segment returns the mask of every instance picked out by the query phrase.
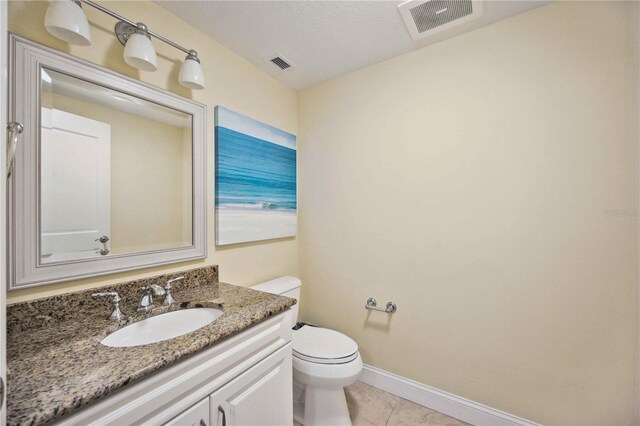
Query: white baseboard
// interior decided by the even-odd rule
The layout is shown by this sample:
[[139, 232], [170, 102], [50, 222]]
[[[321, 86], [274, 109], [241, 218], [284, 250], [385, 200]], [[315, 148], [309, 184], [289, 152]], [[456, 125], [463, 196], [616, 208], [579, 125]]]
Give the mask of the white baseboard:
[[507, 426], [538, 426], [538, 424], [484, 405], [405, 378], [365, 364], [359, 379], [362, 382], [418, 404], [471, 424], [476, 425]]

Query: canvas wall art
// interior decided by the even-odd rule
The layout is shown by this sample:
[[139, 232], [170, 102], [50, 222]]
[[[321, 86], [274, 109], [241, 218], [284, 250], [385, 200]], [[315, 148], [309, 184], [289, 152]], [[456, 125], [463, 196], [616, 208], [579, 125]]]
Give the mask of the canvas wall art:
[[223, 245], [295, 236], [297, 227], [297, 214], [296, 136], [217, 105], [215, 112], [216, 162], [215, 166], [216, 190], [215, 194], [216, 212], [216, 245]]

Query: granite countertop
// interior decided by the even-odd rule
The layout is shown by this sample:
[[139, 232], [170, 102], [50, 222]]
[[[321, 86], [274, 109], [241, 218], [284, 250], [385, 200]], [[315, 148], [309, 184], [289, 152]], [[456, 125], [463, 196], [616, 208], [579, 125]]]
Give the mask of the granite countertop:
[[[131, 302], [143, 280], [112, 287], [127, 295], [121, 303], [122, 310], [131, 316], [125, 320], [117, 322], [105, 319], [110, 312], [110, 304], [91, 300], [89, 291], [74, 293], [69, 297], [71, 305], [65, 305], [65, 296], [57, 296], [47, 303], [29, 303], [10, 306], [8, 314], [9, 329], [7, 351], [8, 376], [7, 383], [7, 425], [38, 425], [57, 419], [105, 396], [111, 392], [177, 362], [182, 358], [206, 348], [263, 320], [284, 311], [296, 303], [293, 299], [217, 282], [217, 268], [214, 275], [202, 274], [180, 289], [180, 283], [174, 287], [173, 294], [178, 304], [171, 307], [158, 307], [148, 314], [137, 313]], [[214, 322], [193, 332], [165, 341], [142, 346], [117, 348], [104, 346], [99, 342], [107, 335], [131, 323], [172, 310], [185, 309], [194, 307], [221, 307], [225, 313]], [[61, 305], [67, 308], [60, 313]], [[147, 284], [155, 279], [146, 279]]]

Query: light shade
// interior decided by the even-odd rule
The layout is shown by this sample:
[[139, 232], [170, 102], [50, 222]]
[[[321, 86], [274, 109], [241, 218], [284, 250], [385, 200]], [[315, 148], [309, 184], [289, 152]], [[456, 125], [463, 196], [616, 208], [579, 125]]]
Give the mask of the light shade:
[[57, 38], [72, 44], [87, 46], [91, 44], [91, 36], [88, 21], [80, 5], [72, 0], [54, 0], [48, 7], [45, 17], [45, 27], [48, 32]]
[[179, 76], [179, 82], [182, 86], [193, 89], [204, 89], [205, 85], [204, 77], [202, 68], [196, 56], [190, 54], [183, 63], [180, 69]]
[[133, 33], [127, 40], [124, 51], [124, 59], [126, 63], [135, 68], [145, 71], [157, 71], [157, 59], [156, 52], [150, 39], [145, 35], [138, 33]]

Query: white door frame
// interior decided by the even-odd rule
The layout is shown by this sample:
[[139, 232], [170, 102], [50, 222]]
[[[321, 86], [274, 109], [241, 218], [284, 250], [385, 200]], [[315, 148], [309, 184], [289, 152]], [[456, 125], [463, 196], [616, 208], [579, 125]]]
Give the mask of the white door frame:
[[[7, 80], [8, 76], [7, 62], [8, 58], [8, 34], [7, 22], [8, 10], [6, 1], [0, 1], [0, 125], [2, 129], [0, 133], [0, 226], [0, 376], [6, 385], [6, 298], [7, 266], [6, 256], [7, 252], [7, 202], [6, 193], [7, 183], [5, 166], [6, 162], [6, 151], [7, 135], [6, 126], [8, 122], [7, 115], [8, 98], [7, 94], [8, 84]], [[6, 386], [5, 393], [0, 409], [0, 425], [6, 424]]]

